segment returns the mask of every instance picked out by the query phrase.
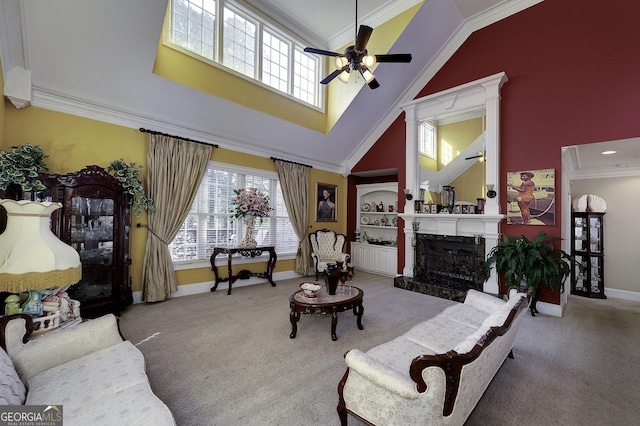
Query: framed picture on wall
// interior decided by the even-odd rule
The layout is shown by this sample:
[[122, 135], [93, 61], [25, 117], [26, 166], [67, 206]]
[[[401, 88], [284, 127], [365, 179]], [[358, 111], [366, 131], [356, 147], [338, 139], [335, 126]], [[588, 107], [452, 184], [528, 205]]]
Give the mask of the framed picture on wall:
[[555, 225], [555, 169], [542, 169], [540, 170], [524, 170], [507, 173], [507, 224], [535, 225]]
[[316, 198], [317, 207], [316, 208], [316, 221], [337, 221], [337, 185], [321, 183], [317, 183]]

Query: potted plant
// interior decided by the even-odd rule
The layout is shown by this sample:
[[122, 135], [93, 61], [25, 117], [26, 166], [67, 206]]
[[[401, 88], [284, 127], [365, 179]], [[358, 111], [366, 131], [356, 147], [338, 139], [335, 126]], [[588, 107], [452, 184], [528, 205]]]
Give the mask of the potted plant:
[[48, 157], [43, 148], [37, 145], [25, 144], [17, 146], [12, 146], [10, 151], [0, 151], [0, 189], [4, 191], [11, 186], [15, 186], [16, 192], [42, 191], [46, 189], [39, 177], [40, 172], [49, 170], [48, 166], [44, 163], [44, 159]]
[[131, 204], [133, 213], [137, 218], [142, 214], [142, 209], [155, 211], [154, 200], [146, 196], [139, 176], [142, 166], [135, 163], [126, 163], [123, 158], [111, 162], [106, 171], [111, 173], [120, 183], [125, 190], [131, 195]]
[[489, 279], [491, 269], [495, 266], [497, 272], [504, 275], [507, 288], [525, 286], [531, 295], [530, 309], [532, 317], [538, 312], [536, 308], [537, 298], [537, 291], [540, 286], [546, 286], [553, 290], [559, 288], [564, 292], [564, 281], [570, 276], [572, 263], [582, 269], [582, 265], [566, 252], [553, 246], [552, 241], [562, 239], [557, 237], [549, 237], [545, 232], [540, 231], [534, 240], [529, 240], [524, 234], [519, 237], [505, 236], [490, 252], [483, 266], [485, 281]]

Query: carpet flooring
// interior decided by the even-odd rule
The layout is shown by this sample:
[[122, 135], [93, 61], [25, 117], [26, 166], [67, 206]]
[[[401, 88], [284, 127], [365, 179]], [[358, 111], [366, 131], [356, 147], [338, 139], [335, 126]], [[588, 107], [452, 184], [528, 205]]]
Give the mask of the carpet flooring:
[[[179, 426], [340, 425], [336, 410], [338, 399], [337, 386], [346, 369], [343, 354], [354, 347], [364, 351], [398, 336], [415, 324], [433, 316], [454, 302], [393, 287], [393, 279], [357, 272], [352, 284], [364, 290], [363, 331], [357, 328], [355, 316], [349, 311], [338, 314], [337, 341], [330, 340], [331, 316], [301, 316], [296, 339], [290, 339], [289, 297], [303, 280], [280, 281], [275, 288], [265, 284], [234, 288], [231, 296], [223, 288], [215, 292], [174, 298], [161, 303], [132, 305], [121, 314], [120, 323], [123, 334], [143, 352], [152, 389], [171, 409]], [[540, 315], [524, 319], [514, 346], [515, 359], [506, 360], [466, 423], [472, 425], [636, 425], [640, 416], [640, 367], [640, 303], [612, 300], [591, 300], [571, 296], [564, 318]], [[350, 416], [348, 424], [356, 426], [362, 424]]]

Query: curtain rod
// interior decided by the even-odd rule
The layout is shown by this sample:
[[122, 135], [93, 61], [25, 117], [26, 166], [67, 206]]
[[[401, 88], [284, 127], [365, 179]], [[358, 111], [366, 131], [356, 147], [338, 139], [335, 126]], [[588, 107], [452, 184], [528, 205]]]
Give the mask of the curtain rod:
[[148, 130], [149, 129], [140, 128], [139, 131], [142, 132], [156, 135], [160, 135], [169, 137], [177, 139], [184, 141], [191, 142], [199, 144], [211, 146], [215, 148], [216, 148], [220, 147], [216, 144], [211, 144], [183, 137], [168, 134], [156, 131]]
[[274, 161], [278, 160], [283, 162], [300, 165], [306, 167], [313, 168], [312, 166], [301, 163], [299, 163], [292, 161], [287, 160], [273, 157], [270, 157], [271, 160]]

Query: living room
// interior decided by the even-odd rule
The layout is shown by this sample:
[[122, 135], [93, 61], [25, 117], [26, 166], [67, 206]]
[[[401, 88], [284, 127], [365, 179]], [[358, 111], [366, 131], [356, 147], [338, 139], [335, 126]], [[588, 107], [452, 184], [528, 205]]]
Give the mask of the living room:
[[[551, 236], [570, 238], [567, 222], [571, 197], [588, 193], [602, 195], [609, 203], [606, 226], [609, 237], [606, 286], [609, 297], [639, 301], [640, 283], [632, 278], [640, 273], [637, 244], [640, 230], [632, 225], [640, 207], [638, 197], [628, 196], [640, 182], [639, 175], [580, 179], [574, 185], [560, 177], [564, 168], [562, 147], [634, 138], [640, 133], [640, 124], [632, 112], [640, 93], [636, 78], [640, 69], [635, 13], [640, 7], [623, 0], [593, 2], [544, 0], [474, 32], [420, 85], [412, 100], [504, 71], [510, 80], [502, 87], [499, 170], [502, 183], [508, 172], [527, 169], [552, 169], [556, 170], [557, 221], [543, 228]], [[249, 137], [244, 148], [236, 133], [223, 134], [200, 119], [196, 127], [150, 115], [139, 105], [179, 97], [182, 90], [194, 90], [174, 83], [167, 85], [168, 93], [157, 94], [153, 84], [139, 86], [141, 102], [105, 104], [94, 96], [97, 90], [90, 85], [59, 98], [35, 85], [31, 105], [19, 110], [6, 100], [0, 107], [0, 150], [24, 143], [38, 144], [46, 149], [51, 173], [69, 173], [93, 164], [105, 166], [119, 157], [146, 166], [146, 135], [137, 128], [146, 127], [221, 145], [212, 153], [211, 161], [275, 172], [272, 156], [312, 165], [309, 192], [313, 197], [318, 182], [337, 186], [337, 221], [331, 222], [312, 221], [313, 230], [328, 228], [347, 235], [347, 242], [355, 239], [357, 201], [355, 184], [397, 180], [399, 193], [405, 185], [406, 156], [404, 116], [398, 108], [378, 120], [387, 123], [363, 153], [356, 155], [319, 144], [308, 147], [298, 140], [290, 141], [292, 149], [275, 151], [254, 148]], [[209, 292], [213, 276], [206, 262], [194, 268], [176, 268], [178, 290], [172, 297]], [[135, 302], [142, 301], [144, 252], [148, 229], [131, 227], [131, 279]], [[232, 112], [209, 110], [206, 114], [225, 118], [235, 114], [235, 127], [256, 127], [266, 135], [260, 113], [227, 103]], [[274, 275], [276, 281], [296, 278], [293, 255], [279, 256]], [[109, 28], [136, 29], [135, 15], [145, 13], [144, 4], [131, 9], [121, 1], [117, 4], [131, 21], [108, 24]], [[533, 237], [541, 227], [503, 224], [500, 231], [505, 235]], [[349, 108], [363, 109], [375, 102], [377, 90], [358, 96]], [[540, 300], [553, 306], [564, 306], [566, 294], [543, 293]], [[404, 267], [403, 233], [398, 240], [398, 275]], [[76, 64], [85, 68], [82, 56], [66, 58], [71, 75]], [[410, 50], [415, 57], [420, 55], [421, 44], [414, 41]], [[258, 272], [264, 263], [246, 263], [245, 268]], [[127, 80], [126, 66], [112, 80]], [[342, 134], [329, 132], [327, 137], [342, 142]], [[381, 84], [394, 84], [392, 71]], [[282, 140], [288, 137], [282, 130], [273, 130]], [[315, 217], [315, 205], [309, 205], [309, 216]], [[100, 87], [108, 82], [96, 79], [92, 84]], [[145, 214], [133, 222], [147, 223]], [[403, 83], [407, 91], [415, 78]], [[155, 7], [150, 7], [155, 14], [165, 15]], [[150, 80], [160, 78], [148, 70]], [[507, 191], [501, 184], [501, 199]], [[145, 51], [149, 64], [155, 62]], [[418, 19], [425, 18], [424, 13], [417, 12]], [[99, 16], [118, 15], [112, 11]], [[153, 37], [157, 45], [159, 29]], [[6, 89], [6, 70], [2, 90]], [[31, 61], [46, 62], [46, 57]], [[100, 50], [100, 44], [89, 49]]]

